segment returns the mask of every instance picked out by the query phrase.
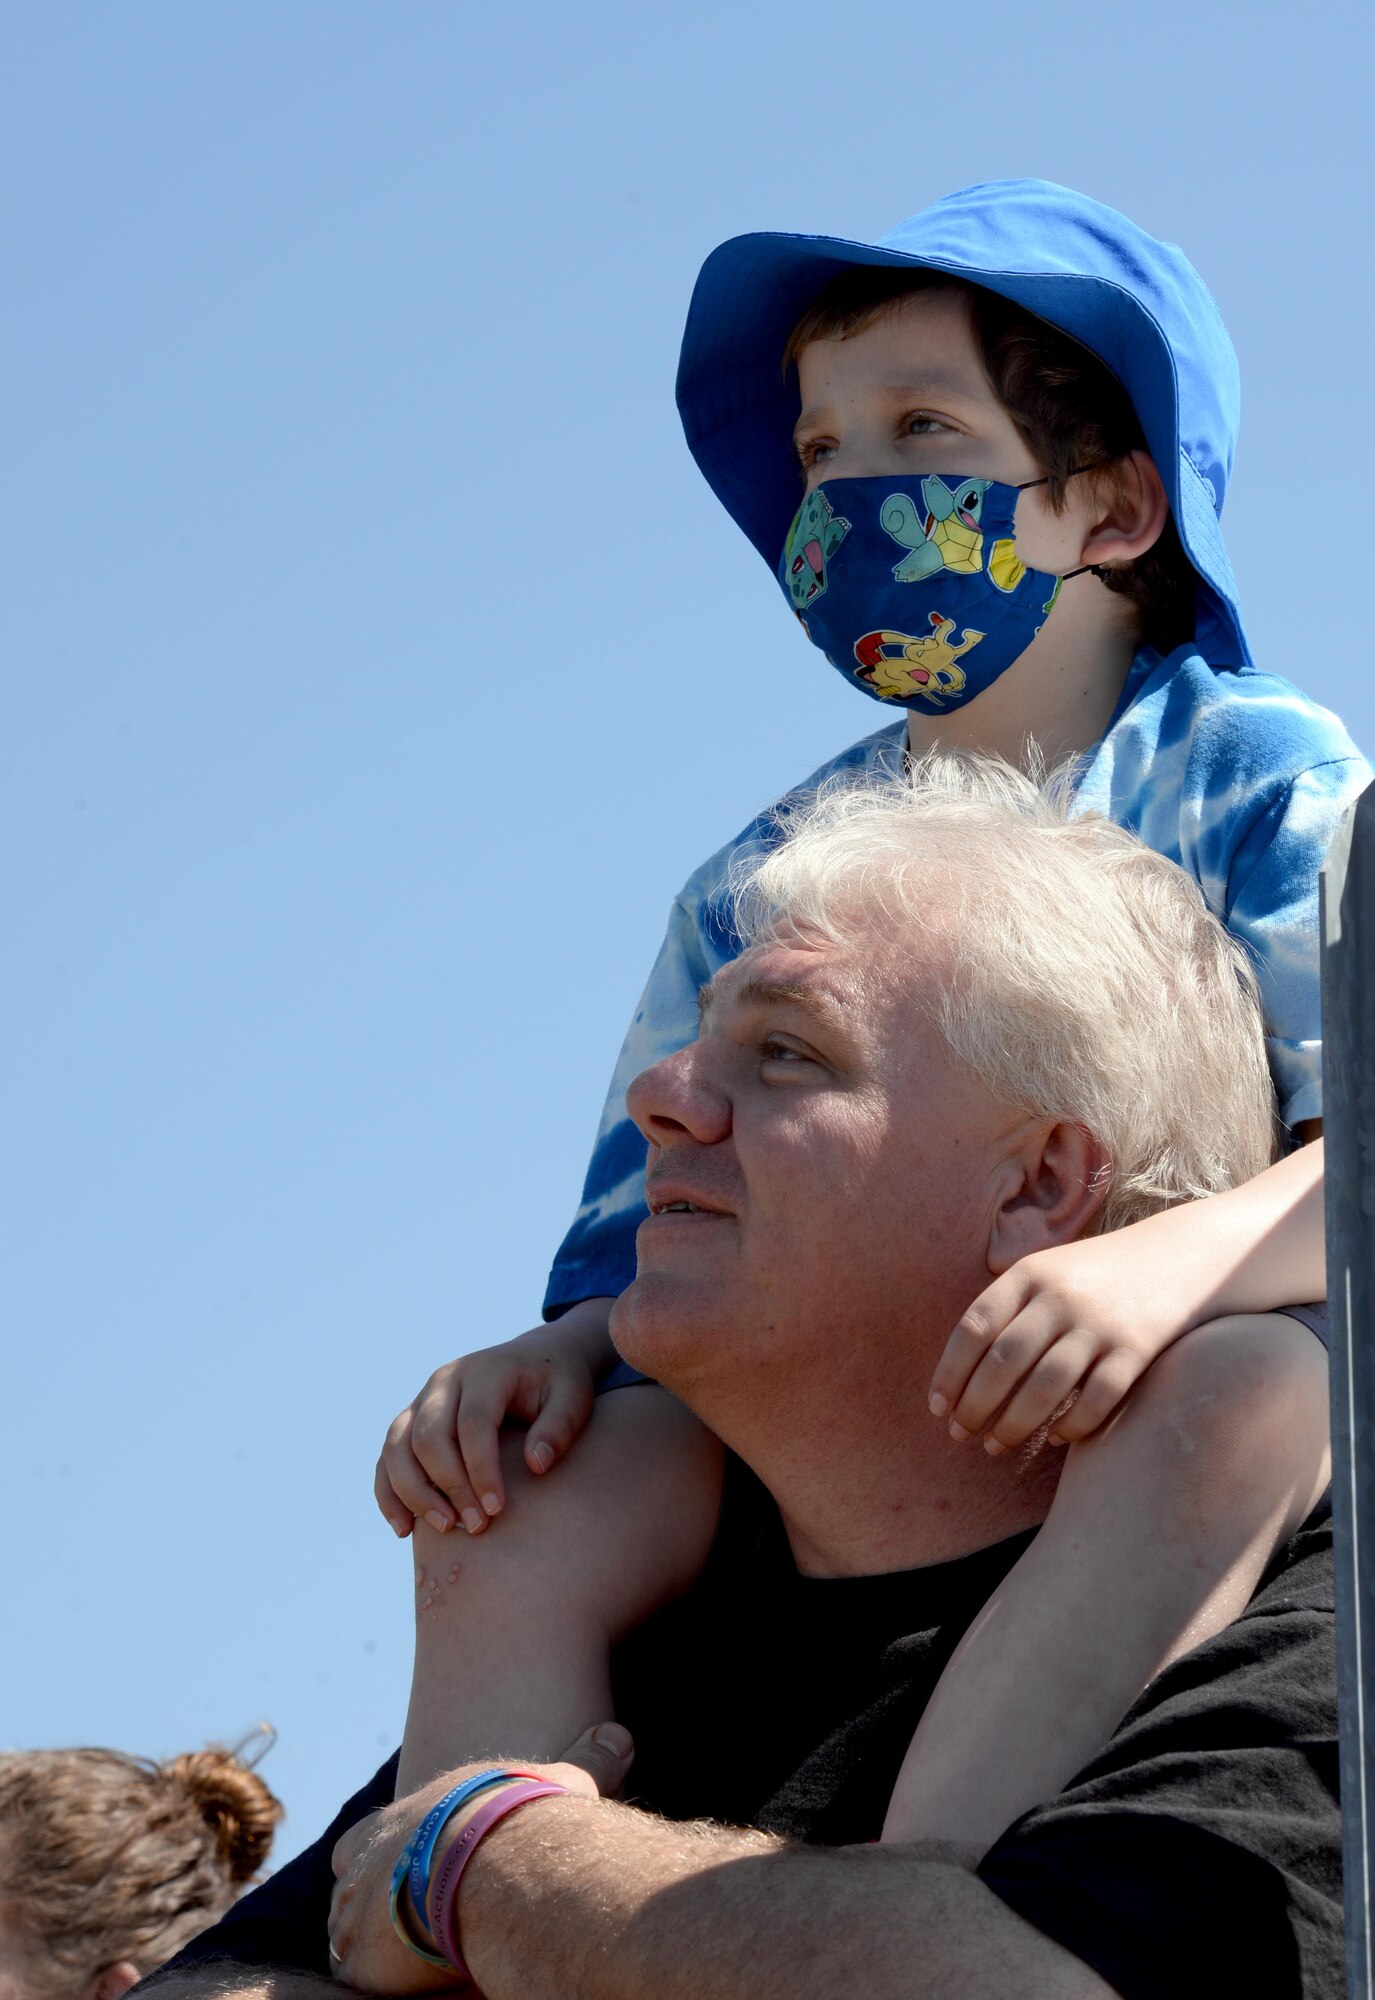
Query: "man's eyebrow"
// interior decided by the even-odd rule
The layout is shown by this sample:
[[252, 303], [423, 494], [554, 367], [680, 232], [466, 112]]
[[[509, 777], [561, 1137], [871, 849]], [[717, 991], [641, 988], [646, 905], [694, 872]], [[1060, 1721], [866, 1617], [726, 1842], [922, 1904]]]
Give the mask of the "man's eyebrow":
[[[777, 1004], [792, 1004], [822, 1021], [835, 1026], [841, 1005], [834, 996], [810, 983], [749, 978], [730, 990], [730, 996], [737, 1005], [744, 1007]], [[699, 1024], [705, 1024], [709, 1011], [718, 997], [713, 983], [699, 988], [698, 1000]]]

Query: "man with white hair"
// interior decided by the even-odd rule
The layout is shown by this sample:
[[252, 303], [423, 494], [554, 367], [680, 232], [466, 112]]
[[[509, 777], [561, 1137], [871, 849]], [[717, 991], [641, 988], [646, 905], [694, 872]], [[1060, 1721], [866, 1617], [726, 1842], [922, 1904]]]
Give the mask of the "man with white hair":
[[[1272, 1157], [1273, 1109], [1253, 979], [1187, 876], [1110, 823], [1077, 818], [1007, 769], [944, 759], [907, 784], [830, 792], [801, 811], [737, 886], [737, 922], [748, 948], [704, 992], [701, 1037], [639, 1078], [629, 1103], [650, 1150], [637, 1279], [616, 1308], [615, 1337], [624, 1357], [672, 1390], [728, 1447], [726, 1494], [716, 1545], [697, 1584], [620, 1649], [616, 1706], [635, 1743], [631, 1806], [597, 1796], [627, 1781], [627, 1738], [614, 1726], [547, 1774], [568, 1791], [528, 1799], [464, 1853], [445, 1932], [490, 2000], [969, 1995], [978, 2000], [1159, 2000], [1233, 1992], [1336, 1997], [1342, 1978], [1330, 1544], [1316, 1490], [1295, 1491], [1274, 1530], [1280, 1549], [1235, 1622], [1161, 1672], [1094, 1760], [980, 1855], [927, 1844], [874, 1845], [902, 1752], [936, 1680], [972, 1620], [995, 1617], [1004, 1580], [1053, 1506], [1064, 1460], [1052, 1451], [998, 1458], [932, 1434], [914, 1451], [913, 1417], [950, 1330], [990, 1278], [1030, 1255], [1251, 1177]], [[369, 1992], [439, 1990], [455, 1978], [415, 1957], [388, 1918], [388, 1886], [404, 1842], [464, 1769], [389, 1807], [385, 1772], [326, 1835], [203, 1943], [242, 1962], [323, 1965], [330, 1847], [339, 1871], [327, 1946], [339, 1976]], [[1212, 1326], [1218, 1401], [1239, 1410], [1282, 1355], [1258, 1320]], [[1148, 1416], [1172, 1398], [1173, 1349], [1158, 1362], [1117, 1420], [1113, 1451], [1162, 1434]], [[169, 1992], [314, 1992], [308, 1973], [234, 1971], [174, 1974]], [[1227, 1448], [1215, 1411], [1181, 1408], [1163, 1478], [1187, 1482], [1198, 1451]], [[1085, 1660], [1096, 1617], [1131, 1615], [1131, 1579], [1090, 1578], [1085, 1599]], [[1091, 1670], [1065, 1700], [1097, 1700]]]

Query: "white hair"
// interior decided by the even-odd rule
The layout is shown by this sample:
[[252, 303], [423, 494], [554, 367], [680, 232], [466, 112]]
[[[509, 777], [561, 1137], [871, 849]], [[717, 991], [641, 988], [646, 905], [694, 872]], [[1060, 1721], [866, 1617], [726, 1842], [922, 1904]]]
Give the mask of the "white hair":
[[1081, 1126], [1103, 1147], [1110, 1164], [1100, 1227], [1108, 1230], [1251, 1179], [1275, 1159], [1279, 1134], [1255, 976], [1248, 960], [1185, 872], [1110, 820], [1074, 811], [1070, 774], [1035, 781], [999, 759], [931, 752], [899, 778], [837, 779], [777, 810], [778, 844], [737, 861], [732, 878], [735, 926], [745, 944], [822, 939], [850, 944], [876, 934], [900, 946], [904, 928], [914, 925], [947, 941], [929, 1004], [951, 1052], [1007, 1106]]

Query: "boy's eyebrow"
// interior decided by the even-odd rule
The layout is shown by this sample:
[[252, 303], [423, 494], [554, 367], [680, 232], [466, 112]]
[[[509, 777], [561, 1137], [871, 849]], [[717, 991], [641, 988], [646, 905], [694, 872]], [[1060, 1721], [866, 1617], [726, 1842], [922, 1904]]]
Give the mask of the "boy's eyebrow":
[[[977, 395], [978, 383], [962, 371], [936, 368], [910, 380], [883, 384], [882, 390], [894, 398], [956, 396], [967, 400]], [[793, 428], [794, 440], [808, 423], [816, 421], [816, 412], [804, 408]]]

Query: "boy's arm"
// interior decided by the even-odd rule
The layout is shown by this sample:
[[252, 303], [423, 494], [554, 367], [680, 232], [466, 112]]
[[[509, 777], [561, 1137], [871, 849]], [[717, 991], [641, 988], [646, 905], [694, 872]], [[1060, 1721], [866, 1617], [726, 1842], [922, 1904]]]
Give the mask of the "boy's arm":
[[1165, 1211], [1113, 1232], [1038, 1252], [1016, 1263], [981, 1294], [957, 1324], [932, 1380], [931, 1409], [948, 1420], [955, 1436], [969, 1436], [991, 1424], [985, 1447], [995, 1452], [1019, 1445], [1053, 1420], [1055, 1442], [1080, 1441], [1099, 1429], [1151, 1363], [1180, 1335], [1210, 1320], [1320, 1300], [1326, 1295], [1323, 1207], [1323, 1146], [1319, 1138], [1240, 1187]]
[[618, 1296], [635, 1277], [635, 1235], [645, 1215], [643, 1188], [647, 1144], [626, 1111], [626, 1093], [632, 1081], [644, 1070], [696, 1039], [699, 989], [714, 975], [720, 958], [709, 951], [700, 920], [705, 892], [699, 881], [719, 865], [715, 859], [700, 870], [675, 901], [661, 947], [630, 1024], [610, 1081], [577, 1213], [555, 1257], [544, 1301], [546, 1319], [562, 1312], [572, 1300]]
[[[1326, 1299], [1326, 1273], [1323, 1188], [1324, 1158], [1321, 1121], [1314, 1119], [1301, 1128], [1299, 1148], [1247, 1184], [1149, 1220], [1179, 1223], [1166, 1233], [1166, 1240], [1179, 1248], [1190, 1246], [1198, 1262], [1197, 1286], [1206, 1293], [1194, 1323], [1232, 1313], [1258, 1312]], [[1214, 1282], [1211, 1291], [1205, 1291], [1211, 1267]]]

